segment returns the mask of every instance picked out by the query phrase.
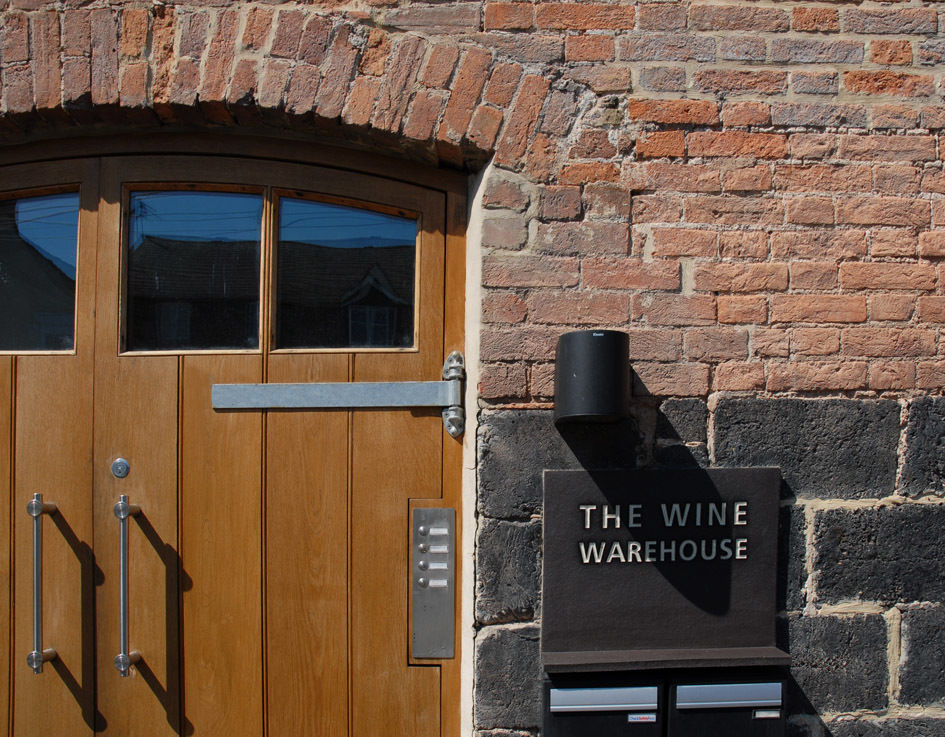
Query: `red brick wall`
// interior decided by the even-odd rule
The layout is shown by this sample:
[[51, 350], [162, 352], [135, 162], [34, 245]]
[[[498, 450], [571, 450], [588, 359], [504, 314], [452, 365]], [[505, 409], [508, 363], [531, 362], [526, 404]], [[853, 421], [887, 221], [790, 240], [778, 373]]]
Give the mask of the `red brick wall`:
[[442, 166], [477, 168], [494, 152], [496, 173], [486, 182], [483, 267], [482, 396], [494, 403], [544, 403], [551, 397], [553, 345], [561, 331], [587, 326], [629, 329], [640, 392], [696, 397], [715, 391], [786, 392], [937, 392], [945, 376], [943, 264], [945, 253], [945, 183], [939, 141], [945, 120], [942, 98], [945, 8], [933, 1], [881, 5], [730, 2], [431, 3], [370, 0], [366, 5], [191, 2], [54, 9], [38, 0], [0, 0], [0, 122], [6, 142], [73, 126], [158, 125], [288, 126], [364, 141]]

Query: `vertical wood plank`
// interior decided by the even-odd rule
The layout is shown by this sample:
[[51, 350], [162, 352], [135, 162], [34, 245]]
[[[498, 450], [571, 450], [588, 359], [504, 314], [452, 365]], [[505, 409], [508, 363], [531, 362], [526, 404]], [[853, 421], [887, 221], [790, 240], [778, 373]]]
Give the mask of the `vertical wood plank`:
[[0, 484], [2, 488], [2, 501], [0, 505], [0, 539], [6, 542], [0, 561], [0, 631], [8, 657], [0, 671], [0, 730], [4, 734], [9, 734], [10, 722], [11, 666], [16, 661], [11, 629], [12, 615], [11, 607], [13, 543], [11, 517], [13, 511], [12, 490], [12, 417], [13, 395], [12, 383], [13, 357], [1, 357], [0, 362]]
[[180, 548], [183, 564], [184, 712], [197, 737], [231, 734], [263, 734], [261, 589], [262, 585], [261, 502], [262, 417], [259, 412], [213, 411], [209, 392], [213, 383], [256, 383], [262, 380], [262, 357], [257, 355], [196, 355], [183, 357], [181, 413]]
[[[282, 737], [339, 736], [348, 734], [347, 693], [347, 527], [348, 509], [347, 490], [349, 413], [345, 411], [269, 412], [267, 426], [266, 572], [267, 586], [268, 734]], [[278, 354], [269, 357], [269, 381], [277, 383], [347, 380], [348, 358], [345, 354], [308, 355]]]

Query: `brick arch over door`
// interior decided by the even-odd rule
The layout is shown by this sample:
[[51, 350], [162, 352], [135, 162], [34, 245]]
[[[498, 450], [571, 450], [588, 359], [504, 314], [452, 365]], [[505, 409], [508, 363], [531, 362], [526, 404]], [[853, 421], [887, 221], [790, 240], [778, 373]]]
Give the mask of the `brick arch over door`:
[[330, 15], [308, 8], [156, 6], [149, 8], [136, 7], [26, 11], [9, 10], [0, 14], [3, 78], [0, 123], [8, 140], [49, 126], [132, 125], [287, 127], [379, 144], [427, 162], [478, 169], [492, 153], [510, 169], [528, 158], [530, 145], [546, 146], [536, 124], [551, 87], [549, 79], [525, 72], [519, 64], [500, 60], [491, 51], [475, 45], [429, 40], [411, 33], [390, 33], [338, 14]]

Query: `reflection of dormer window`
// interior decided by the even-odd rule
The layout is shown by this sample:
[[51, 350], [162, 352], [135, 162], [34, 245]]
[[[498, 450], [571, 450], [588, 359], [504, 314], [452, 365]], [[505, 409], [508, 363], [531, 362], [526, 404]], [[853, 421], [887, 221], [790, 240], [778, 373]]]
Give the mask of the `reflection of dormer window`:
[[392, 344], [396, 323], [396, 308], [387, 306], [361, 304], [348, 306], [349, 328], [349, 342], [351, 346], [388, 346]]

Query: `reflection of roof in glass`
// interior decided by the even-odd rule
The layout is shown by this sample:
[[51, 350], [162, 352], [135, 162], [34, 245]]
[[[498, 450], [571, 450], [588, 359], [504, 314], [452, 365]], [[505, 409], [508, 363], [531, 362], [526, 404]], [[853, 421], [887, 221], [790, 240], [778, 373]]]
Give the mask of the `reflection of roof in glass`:
[[[393, 302], [411, 304], [413, 300], [415, 244], [385, 247], [337, 248], [293, 242], [279, 244], [277, 286], [279, 300], [297, 303], [357, 303], [359, 294], [370, 288], [380, 292]], [[164, 300], [187, 299], [256, 299], [258, 295], [259, 244], [255, 242], [177, 241], [148, 236], [130, 255], [129, 290], [133, 297]]]

